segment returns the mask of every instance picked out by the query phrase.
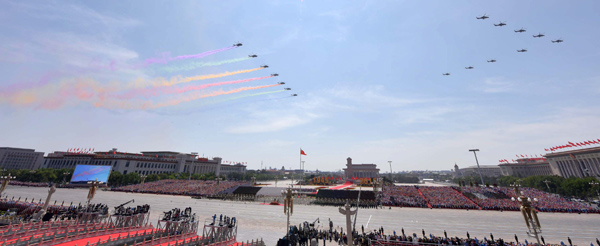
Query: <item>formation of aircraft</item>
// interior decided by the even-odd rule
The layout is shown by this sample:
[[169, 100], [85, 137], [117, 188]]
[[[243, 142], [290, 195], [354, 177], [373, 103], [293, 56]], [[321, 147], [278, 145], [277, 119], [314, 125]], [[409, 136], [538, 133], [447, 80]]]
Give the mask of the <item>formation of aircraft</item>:
[[485, 14], [479, 17], [476, 17], [476, 19], [479, 19], [484, 20], [490, 17]]
[[[500, 21], [497, 23], [493, 23], [494, 26], [498, 27], [507, 26], [506, 21]], [[480, 20], [484, 20], [490, 18], [487, 14], [485, 14], [480, 16], [476, 16], [476, 19]], [[524, 27], [521, 28], [513, 31], [516, 33], [523, 33], [527, 31]], [[531, 35], [535, 38], [541, 38], [546, 36], [546, 35], [540, 32], [536, 35]], [[561, 38], [559, 38], [555, 40], [551, 40], [552, 43], [561, 43], [565, 41]], [[517, 52], [521, 53], [528, 52], [528, 50], [526, 49], [518, 49]], [[491, 59], [486, 61], [489, 63], [495, 63], [496, 61], [495, 59]], [[465, 69], [474, 69], [474, 67], [472, 66], [467, 66], [469, 67], [465, 67]], [[447, 76], [451, 74], [450, 73], [442, 73], [443, 76]]]
[[518, 30], [514, 30], [514, 32], [519, 33], [527, 32], [526, 31], [526, 29], [522, 28]]

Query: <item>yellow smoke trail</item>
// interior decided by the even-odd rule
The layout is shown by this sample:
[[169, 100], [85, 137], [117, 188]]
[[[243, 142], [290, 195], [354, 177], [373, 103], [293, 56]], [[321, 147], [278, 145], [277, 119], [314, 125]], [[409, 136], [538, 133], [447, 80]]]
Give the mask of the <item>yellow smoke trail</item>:
[[165, 86], [171, 86], [182, 83], [186, 83], [194, 81], [210, 79], [217, 78], [234, 75], [238, 74], [251, 72], [259, 70], [264, 69], [262, 66], [258, 68], [250, 69], [231, 72], [227, 72], [216, 74], [203, 75], [188, 77], [175, 76], [168, 80], [164, 78], [159, 78], [149, 83], [143, 80], [139, 80], [134, 82], [135, 87], [137, 88], [150, 86], [154, 87]]
[[192, 93], [182, 97], [176, 97], [168, 101], [156, 103], [152, 101], [143, 101], [140, 103], [131, 104], [129, 101], [123, 100], [100, 101], [95, 103], [94, 106], [99, 107], [107, 108], [130, 109], [154, 109], [158, 108], [165, 107], [175, 106], [182, 103], [196, 100], [209, 97], [213, 97], [222, 95], [226, 95], [246, 91], [266, 88], [278, 86], [282, 84], [274, 84], [270, 85], [259, 86], [249, 87], [243, 87], [227, 91], [216, 91], [209, 93], [205, 93], [205, 94], [197, 92], [196, 93]]

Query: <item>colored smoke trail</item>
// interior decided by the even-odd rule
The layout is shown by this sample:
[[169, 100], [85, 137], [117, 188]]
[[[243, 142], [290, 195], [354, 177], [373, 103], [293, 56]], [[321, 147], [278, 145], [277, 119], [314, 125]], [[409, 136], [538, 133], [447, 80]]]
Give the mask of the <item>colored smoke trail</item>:
[[185, 71], [199, 68], [209, 66], [216, 66], [231, 63], [243, 61], [250, 59], [252, 58], [248, 57], [243, 57], [245, 58], [240, 58], [221, 61], [215, 62], [195, 62], [184, 65], [178, 66], [172, 66], [159, 69], [160, 71], [167, 72], [172, 72]]
[[161, 63], [165, 64], [172, 61], [180, 60], [184, 59], [201, 58], [214, 54], [228, 50], [233, 49], [238, 47], [236, 46], [230, 46], [228, 47], [227, 47], [215, 50], [207, 51], [202, 53], [191, 55], [183, 55], [175, 57], [165, 57], [164, 54], [162, 58], [152, 58], [146, 59], [142, 67], [144, 67], [157, 63]]
[[151, 80], [139, 79], [135, 81], [130, 83], [126, 86], [124, 86], [123, 90], [125, 89], [138, 88], [142, 88], [150, 86], [154, 87], [167, 86], [171, 86], [182, 83], [186, 83], [194, 81], [225, 77], [225, 76], [229, 76], [238, 74], [247, 73], [264, 69], [264, 67], [259, 67], [259, 68], [240, 70], [232, 72], [225, 72], [217, 74], [212, 74], [195, 76], [189, 77], [175, 76], [168, 79], [163, 78], [159, 78]]
[[268, 79], [274, 76], [265, 76], [263, 77], [258, 77], [246, 79], [231, 81], [218, 82], [214, 83], [199, 85], [193, 85], [180, 88], [170, 87], [165, 86], [161, 87], [138, 89], [132, 90], [124, 94], [118, 95], [114, 98], [123, 99], [130, 99], [138, 96], [147, 97], [145, 98], [159, 96], [165, 94], [179, 94], [191, 91], [205, 89], [211, 87], [232, 84], [244, 83], [257, 80]]
[[287, 90], [277, 90], [279, 91], [264, 92], [252, 94], [245, 95], [236, 97], [230, 98], [222, 102], [235, 100], [243, 98], [256, 96], [270, 94], [284, 92]]
[[193, 93], [183, 97], [176, 97], [173, 99], [168, 101], [157, 103], [152, 102], [154, 101], [145, 101], [140, 104], [142, 105], [133, 105], [126, 100], [114, 101], [110, 101], [108, 102], [104, 101], [95, 103], [94, 106], [99, 107], [109, 108], [130, 109], [153, 109], [165, 107], [175, 106], [179, 104], [205, 98], [231, 94], [237, 93], [250, 90], [254, 90], [273, 87], [282, 85], [278, 83], [277, 84], [249, 87], [245, 87], [234, 89], [227, 91], [217, 91], [205, 94], [199, 93]]

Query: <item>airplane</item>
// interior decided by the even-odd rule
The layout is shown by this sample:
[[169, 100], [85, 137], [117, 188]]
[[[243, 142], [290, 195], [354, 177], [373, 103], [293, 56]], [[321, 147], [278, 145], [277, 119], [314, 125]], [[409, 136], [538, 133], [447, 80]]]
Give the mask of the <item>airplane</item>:
[[272, 76], [280, 76], [276, 73], [272, 74], [270, 75]]
[[449, 73], [444, 73], [441, 75], [448, 76], [451, 74]]
[[525, 32], [527, 31], [523, 28], [522, 28], [518, 30], [514, 30], [514, 32], [523, 33], [521, 32]]
[[284, 88], [284, 90], [291, 90], [291, 88]]
[[297, 94], [291, 94], [291, 96], [297, 96]]
[[238, 47], [243, 45], [243, 44], [239, 42], [232, 45]]
[[522, 50], [517, 50], [517, 52], [527, 52], [527, 49], [520, 49]]
[[264, 68], [268, 68], [270, 66], [266, 65], [263, 65], [260, 67]]
[[489, 18], [485, 13], [483, 16], [477, 17], [475, 18], [478, 19], [484, 20], [488, 18]]
[[285, 82], [280, 82], [277, 84], [285, 84]]
[[546, 35], [540, 33], [537, 35], [533, 35], [534, 38], [540, 38], [545, 36]]
[[564, 41], [562, 39], [558, 39], [556, 40], [552, 40], [552, 43], [560, 43]]
[[502, 22], [501, 22], [497, 24], [494, 24], [494, 26], [500, 26], [501, 27], [506, 25], [506, 23]]
[[253, 54], [248, 56], [251, 58], [255, 58], [258, 56], [255, 54]]
[[470, 66], [469, 67], [465, 67], [465, 69], [473, 69], [475, 67]]
[[487, 60], [487, 62], [490, 62], [493, 63], [497, 61], [494, 59], [490, 59], [492, 60]]

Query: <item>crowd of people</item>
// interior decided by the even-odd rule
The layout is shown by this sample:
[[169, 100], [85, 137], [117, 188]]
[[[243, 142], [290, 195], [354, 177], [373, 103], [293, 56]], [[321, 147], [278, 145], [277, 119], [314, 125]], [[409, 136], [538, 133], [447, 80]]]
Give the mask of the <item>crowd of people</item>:
[[[349, 199], [331, 198], [318, 198], [312, 202], [311, 205], [330, 206], [344, 206], [348, 200]], [[358, 204], [358, 207], [363, 208], [374, 208], [376, 209], [381, 207], [381, 204], [376, 200], [360, 200]], [[358, 201], [354, 200], [349, 202], [352, 207], [356, 207]]]
[[434, 208], [440, 208], [463, 209], [478, 209], [479, 207], [475, 203], [453, 188], [448, 186], [433, 187], [431, 186], [422, 186], [418, 188], [422, 193], [428, 203]]
[[[446, 186], [442, 187], [426, 186], [384, 186], [382, 190], [381, 200], [381, 204], [385, 206], [427, 207], [428, 202], [432, 208], [472, 209], [495, 210], [503, 211], [504, 210], [516, 211], [520, 210], [521, 202], [510, 199], [518, 197], [513, 188], [507, 187], [450, 187]], [[598, 208], [592, 207], [586, 204], [569, 200], [558, 195], [531, 188], [521, 188], [521, 190], [526, 197], [534, 198], [538, 201], [532, 201], [532, 206], [539, 211], [546, 212], [589, 213], [599, 213]]]
[[9, 180], [9, 185], [21, 186], [34, 187], [47, 187], [49, 186], [48, 183], [32, 182], [28, 182], [12, 180], [10, 182]]
[[111, 189], [113, 191], [117, 191], [141, 193], [163, 194], [176, 195], [201, 196], [212, 196], [233, 187], [242, 185], [248, 183], [243, 181], [225, 181], [201, 180], [160, 180], [158, 181], [150, 182], [119, 187]]
[[[472, 238], [467, 231], [467, 238], [453, 237], [449, 237], [444, 230], [444, 236], [436, 236], [432, 234], [428, 234], [423, 230], [419, 233], [406, 234], [403, 228], [398, 233], [395, 231], [387, 231], [382, 227], [376, 229], [371, 231], [365, 231], [364, 225], [352, 231], [353, 245], [369, 246], [374, 245], [404, 246], [425, 245], [455, 245], [478, 246], [534, 246], [535, 242], [530, 242], [525, 240], [521, 243], [515, 235], [515, 242], [506, 241], [501, 238], [495, 238], [491, 233], [489, 238], [485, 237], [482, 239]], [[290, 245], [294, 246], [331, 245], [348, 245], [348, 235], [344, 231], [344, 227], [334, 227], [330, 219], [328, 227], [326, 226], [322, 229], [318, 229], [314, 223], [304, 222], [301, 224], [291, 226], [285, 236], [280, 239], [277, 245], [286, 246]], [[550, 245], [545, 242], [542, 236], [543, 245]], [[600, 242], [597, 240], [598, 246], [600, 246]]]
[[385, 205], [393, 206], [410, 207], [427, 207], [426, 203], [420, 195], [417, 188], [411, 185], [412, 186], [384, 186], [381, 198], [381, 203]]

